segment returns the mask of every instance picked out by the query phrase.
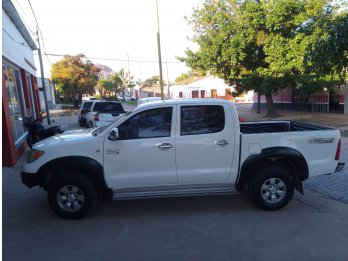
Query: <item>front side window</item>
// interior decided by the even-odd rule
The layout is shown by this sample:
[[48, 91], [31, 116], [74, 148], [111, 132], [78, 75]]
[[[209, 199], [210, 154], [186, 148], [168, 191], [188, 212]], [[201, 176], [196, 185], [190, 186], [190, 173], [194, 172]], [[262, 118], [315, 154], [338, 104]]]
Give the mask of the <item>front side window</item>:
[[122, 123], [118, 128], [120, 136], [119, 140], [143, 139], [147, 138], [170, 137], [171, 133], [172, 113], [173, 110], [172, 107], [164, 107], [166, 108], [153, 109], [141, 112], [137, 114], [131, 118]]
[[24, 134], [25, 132], [22, 122], [20, 119], [24, 117], [24, 104], [22, 94], [21, 86], [20, 75], [19, 71], [10, 65], [3, 61], [3, 73], [5, 77], [7, 97], [8, 97], [9, 109], [12, 126], [12, 130], [15, 142], [16, 144]]
[[224, 128], [225, 124], [225, 119], [224, 108], [221, 106], [209, 105], [204, 106], [183, 106], [181, 109], [181, 125], [180, 134], [181, 136], [190, 135], [204, 134], [221, 132]]

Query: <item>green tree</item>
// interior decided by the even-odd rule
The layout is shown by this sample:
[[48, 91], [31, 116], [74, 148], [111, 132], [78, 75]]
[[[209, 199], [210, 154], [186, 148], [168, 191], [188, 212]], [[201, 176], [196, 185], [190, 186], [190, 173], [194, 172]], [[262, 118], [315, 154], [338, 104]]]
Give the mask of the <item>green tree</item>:
[[127, 72], [122, 68], [120, 71], [115, 73], [110, 76], [108, 80], [112, 83], [112, 89], [115, 93], [122, 92], [123, 99], [125, 99], [125, 92], [126, 88], [131, 88], [135, 86], [133, 79], [134, 77]]
[[82, 100], [82, 94], [91, 94], [91, 95], [95, 93], [95, 87], [98, 81], [98, 74], [99, 70], [94, 64], [87, 60], [83, 54], [81, 54], [74, 56], [64, 56], [64, 58], [56, 63], [52, 65], [51, 74], [51, 80], [55, 83], [60, 86], [61, 91], [72, 103], [73, 101], [75, 107], [78, 107]]
[[327, 29], [327, 33], [320, 37], [319, 41], [312, 45], [312, 49], [308, 50], [305, 61], [309, 71], [315, 72], [315, 77], [311, 77], [311, 80], [324, 85], [329, 85], [330, 82], [334, 86], [344, 83], [347, 79], [348, 59], [348, 13], [345, 12], [335, 16], [333, 23], [331, 23]]
[[305, 54], [318, 40], [325, 33], [333, 18], [333, 14], [330, 8], [328, 0], [271, 0], [267, 1], [255, 0], [240, 1], [236, 0], [207, 0], [195, 10], [189, 22], [193, 28], [194, 34], [193, 41], [199, 45], [199, 50], [195, 52], [187, 49], [185, 58], [181, 58], [192, 68], [199, 71], [210, 70], [216, 75], [222, 78], [228, 83], [236, 86], [236, 94], [253, 89], [266, 97], [268, 115], [277, 115], [273, 103], [273, 95], [288, 86], [294, 87], [304, 87], [300, 83], [300, 78], [304, 82], [307, 71], [304, 61]]
[[145, 86], [151, 86], [159, 83], [160, 79], [160, 76], [152, 76], [152, 77], [145, 80]]

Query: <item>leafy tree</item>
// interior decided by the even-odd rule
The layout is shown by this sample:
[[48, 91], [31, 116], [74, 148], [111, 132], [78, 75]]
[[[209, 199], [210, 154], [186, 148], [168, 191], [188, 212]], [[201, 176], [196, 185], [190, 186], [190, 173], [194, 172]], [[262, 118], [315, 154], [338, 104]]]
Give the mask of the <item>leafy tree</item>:
[[236, 85], [236, 94], [250, 90], [254, 90], [265, 95], [267, 102], [268, 115], [277, 115], [276, 111], [273, 105], [273, 95], [288, 86], [295, 87], [305, 86], [305, 77], [308, 72], [304, 60], [307, 50], [311, 48], [326, 31], [333, 18], [332, 8], [330, 8], [328, 0], [271, 0], [267, 1], [255, 0], [240, 1], [236, 0], [205, 0], [201, 6], [196, 9], [189, 21], [193, 28], [195, 34], [192, 40], [199, 45], [200, 49], [195, 52], [187, 49], [185, 58], [181, 58], [192, 68], [199, 71], [210, 70], [216, 75], [222, 78], [228, 83]]
[[124, 72], [126, 71], [122, 68], [120, 71], [113, 76], [115, 86], [117, 86], [117, 90], [121, 91], [122, 92], [123, 100], [125, 99], [125, 92], [126, 88], [131, 88], [135, 86], [134, 82], [133, 81], [133, 76], [128, 73], [130, 72]]
[[152, 76], [152, 77], [145, 80], [145, 86], [151, 86], [159, 83], [160, 79], [160, 76]]
[[315, 72], [317, 82], [323, 83], [327, 85], [330, 81], [333, 85], [337, 85], [346, 81], [347, 80], [348, 58], [348, 13], [346, 12], [335, 17], [333, 23], [328, 27], [327, 34], [322, 35], [320, 38], [307, 53], [305, 60], [308, 70]]
[[82, 94], [94, 94], [95, 90], [94, 88], [98, 81], [98, 75], [99, 69], [95, 65], [85, 58], [84, 54], [80, 54], [75, 56], [64, 56], [64, 58], [53, 65], [51, 71], [51, 80], [58, 85], [59, 85], [61, 90], [68, 99], [73, 102], [75, 107], [76, 107], [81, 103], [82, 99]]

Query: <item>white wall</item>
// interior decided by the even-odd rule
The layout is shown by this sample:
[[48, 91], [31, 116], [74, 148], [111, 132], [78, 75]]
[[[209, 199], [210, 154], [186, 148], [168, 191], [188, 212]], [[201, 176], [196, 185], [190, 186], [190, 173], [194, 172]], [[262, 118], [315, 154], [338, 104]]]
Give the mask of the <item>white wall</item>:
[[[28, 44], [14, 24], [12, 22], [8, 15], [2, 9], [2, 25], [3, 29], [17, 41], [12, 40], [3, 30], [2, 33], [2, 55], [10, 61], [16, 65], [22, 68], [31, 74], [36, 76], [36, 71], [27, 64], [24, 59], [25, 58], [33, 65], [38, 68], [35, 64], [33, 53], [32, 49], [28, 45]], [[27, 46], [22, 45], [18, 43], [23, 43]]]

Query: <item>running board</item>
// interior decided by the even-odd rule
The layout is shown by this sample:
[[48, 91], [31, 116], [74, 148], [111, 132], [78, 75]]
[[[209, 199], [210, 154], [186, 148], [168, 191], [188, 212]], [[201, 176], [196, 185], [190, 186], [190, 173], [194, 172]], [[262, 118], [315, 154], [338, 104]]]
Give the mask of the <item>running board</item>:
[[176, 186], [178, 185], [170, 186], [155, 187], [135, 188], [119, 189], [113, 190], [113, 200], [121, 200], [141, 198], [152, 198], [175, 197], [200, 196], [211, 195], [219, 195], [236, 194], [240, 194], [235, 188], [233, 184], [208, 184], [206, 185], [186, 185]]

